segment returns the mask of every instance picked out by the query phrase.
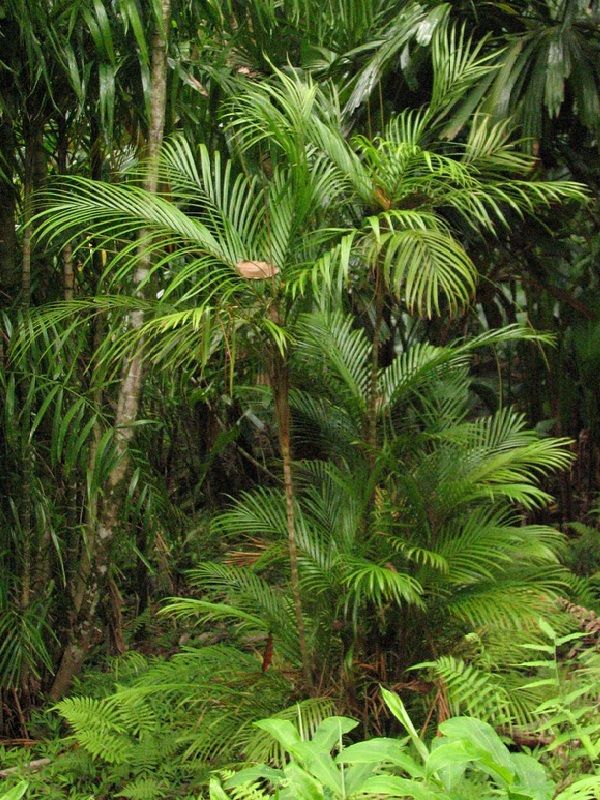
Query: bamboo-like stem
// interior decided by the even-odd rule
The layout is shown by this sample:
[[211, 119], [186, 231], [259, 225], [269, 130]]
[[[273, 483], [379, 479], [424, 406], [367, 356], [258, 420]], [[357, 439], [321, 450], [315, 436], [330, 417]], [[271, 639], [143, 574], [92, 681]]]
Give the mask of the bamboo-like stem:
[[[23, 235], [22, 252], [21, 305], [24, 318], [28, 316], [31, 299], [32, 247], [32, 234], [35, 198], [36, 191], [43, 185], [46, 175], [46, 158], [44, 148], [44, 120], [35, 115], [31, 115], [25, 128], [25, 159], [23, 205]], [[34, 522], [32, 496], [34, 473], [34, 450], [28, 439], [23, 445], [22, 456], [22, 475], [20, 513], [21, 535], [21, 559], [22, 565], [20, 595], [19, 600], [21, 613], [25, 614], [29, 609], [36, 586], [36, 577], [40, 576], [40, 566], [47, 564], [47, 554], [41, 550], [45, 540], [39, 541]], [[30, 678], [29, 666], [25, 665], [20, 676], [21, 690], [27, 698]], [[24, 424], [30, 429], [32, 421], [30, 400], [26, 399]], [[28, 378], [24, 378], [21, 387], [22, 397], [29, 398]], [[15, 689], [15, 700], [21, 718], [22, 713], [18, 694]], [[22, 726], [25, 731], [24, 716], [21, 722]]]
[[[21, 305], [24, 315], [28, 313], [30, 304], [31, 290], [32, 209], [34, 185], [34, 151], [37, 144], [36, 132], [30, 128], [26, 139], [23, 202], [23, 228], [21, 290]], [[21, 550], [22, 569], [21, 576], [20, 607], [21, 613], [25, 613], [30, 603], [32, 576], [32, 519], [31, 508], [32, 456], [30, 444], [25, 444], [23, 453], [22, 484], [22, 504], [20, 512], [21, 534], [22, 543]], [[22, 389], [26, 395], [26, 387]]]
[[63, 248], [62, 256], [63, 260], [63, 286], [64, 300], [69, 301], [73, 299], [74, 295], [74, 271], [73, 267], [72, 246], [70, 243], [66, 243]]
[[[73, 247], [71, 243], [67, 242], [63, 247], [62, 253], [63, 269], [63, 294], [65, 302], [73, 299], [74, 293]], [[63, 175], [67, 174], [68, 158], [68, 140], [67, 127], [65, 118], [60, 118], [59, 123], [57, 154], [57, 162], [59, 174]]]
[[271, 386], [277, 419], [279, 440], [282, 461], [290, 567], [291, 583], [303, 676], [307, 689], [312, 688], [312, 674], [304, 623], [298, 563], [295, 510], [295, 495], [293, 482], [291, 440], [291, 417], [289, 399], [289, 371], [285, 359], [277, 349], [272, 355]]
[[13, 179], [13, 167], [12, 162], [8, 154], [16, 151], [15, 133], [12, 126], [8, 121], [0, 120], [0, 150], [5, 156], [5, 162], [3, 172], [0, 176], [0, 305], [9, 305], [16, 295], [18, 289], [19, 279], [18, 248], [16, 230], [16, 219], [17, 191]]

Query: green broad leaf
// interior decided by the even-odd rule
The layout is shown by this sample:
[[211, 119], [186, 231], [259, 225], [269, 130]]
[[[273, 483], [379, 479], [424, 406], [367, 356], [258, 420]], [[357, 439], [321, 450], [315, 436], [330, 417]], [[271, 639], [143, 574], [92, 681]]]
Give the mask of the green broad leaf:
[[293, 723], [289, 720], [270, 718], [257, 721], [254, 725], [269, 734], [287, 750], [293, 754], [296, 748], [302, 741]]
[[102, 0], [93, 0], [94, 9], [98, 25], [98, 29], [103, 45], [104, 51], [108, 57], [111, 63], [115, 63], [115, 53], [113, 43], [110, 23], [106, 9]]
[[397, 694], [382, 687], [381, 690], [384, 701], [386, 705], [393, 715], [402, 723], [421, 758], [426, 762], [429, 755], [429, 750], [420, 738], [400, 698]]
[[569, 642], [578, 640], [584, 638], [588, 633], [581, 631], [579, 632], [575, 632], [561, 637], [556, 640], [556, 646], [560, 647], [561, 646]]
[[543, 619], [538, 619], [538, 625], [541, 631], [547, 635], [552, 641], [555, 641], [557, 637], [557, 633], [555, 631], [547, 621]]
[[468, 740], [458, 740], [443, 743], [431, 750], [426, 766], [428, 775], [430, 775], [446, 768], [455, 767], [462, 767], [469, 763], [480, 760], [487, 752], [482, 748], [478, 747]]
[[209, 784], [209, 800], [231, 800], [229, 796], [225, 792], [216, 778], [211, 778]]
[[22, 781], [7, 792], [0, 795], [0, 800], [19, 800], [24, 796], [28, 789], [29, 785], [27, 781]]
[[511, 796], [515, 791], [533, 800], [551, 800], [555, 790], [555, 783], [549, 778], [543, 765], [534, 758], [523, 753], [510, 753], [516, 779], [511, 789]]
[[495, 783], [506, 789], [512, 786], [514, 779], [514, 773], [512, 768], [507, 768], [497, 763], [487, 752], [483, 752], [476, 763], [481, 771], [486, 772], [493, 779]]
[[364, 782], [361, 788], [361, 793], [367, 794], [401, 798], [410, 797], [416, 800], [431, 800], [437, 796], [445, 796], [439, 791], [435, 791], [431, 785], [408, 779], [395, 776], [382, 775], [373, 777]]
[[64, 415], [58, 432], [58, 435], [55, 447], [56, 447], [57, 459], [61, 458], [64, 443], [70, 428], [71, 424], [75, 419], [78, 414], [82, 412], [82, 406], [78, 403], [74, 403], [67, 411]]
[[[36, 414], [29, 430], [29, 442], [32, 442], [34, 434], [38, 427], [41, 423], [50, 405], [53, 401], [56, 395], [60, 392], [62, 388], [60, 385], [56, 385], [48, 392], [42, 405]], [[77, 407], [75, 405], [73, 410], [77, 411]]]
[[83, 105], [84, 101], [84, 85], [78, 67], [76, 58], [72, 47], [69, 42], [65, 42], [62, 47], [68, 71], [70, 82], [80, 104]]
[[555, 651], [555, 647], [550, 645], [536, 644], [529, 643], [525, 643], [520, 645], [521, 648], [531, 650], [537, 652], [546, 652], [553, 655]]
[[558, 687], [559, 683], [555, 678], [548, 678], [546, 679], [541, 679], [527, 683], [520, 688], [525, 689], [536, 688], [538, 687], [547, 686]]
[[487, 722], [467, 717], [453, 717], [440, 724], [439, 731], [449, 739], [462, 739], [468, 741], [478, 749], [489, 754], [489, 763], [494, 764], [510, 776], [512, 769], [509, 749], [503, 744], [499, 736]]
[[575, 735], [573, 731], [569, 731], [569, 732], [557, 735], [547, 746], [546, 744], [546, 749], [548, 752], [552, 752], [566, 744], [570, 745], [569, 746], [569, 753], [571, 758], [575, 757], [574, 756], [574, 751], [571, 746], [573, 739]]
[[265, 779], [276, 785], [280, 783], [284, 777], [283, 771], [271, 768], [266, 765], [262, 764], [241, 770], [225, 782], [226, 789], [233, 788], [247, 782]]
[[413, 777], [422, 777], [426, 774], [424, 768], [416, 763], [407, 751], [405, 744], [395, 739], [381, 737], [357, 743], [345, 748], [336, 758], [337, 763], [350, 764], [379, 764], [387, 762], [399, 767]]
[[[565, 695], [563, 699], [563, 704], [568, 707], [577, 700], [583, 696], [589, 693], [592, 688], [590, 685], [583, 685], [573, 690]], [[585, 709], [582, 710], [585, 712]]]
[[347, 717], [337, 716], [333, 716], [327, 718], [320, 723], [312, 738], [312, 743], [322, 749], [328, 751], [336, 744], [340, 743], [343, 735], [355, 729], [359, 725], [358, 721]]
[[513, 781], [513, 771], [505, 765], [499, 764], [484, 746], [478, 746], [475, 742], [466, 740], [458, 740], [439, 745], [433, 749], [427, 764], [428, 772], [437, 774], [449, 792], [461, 780], [467, 765], [471, 763], [490, 776], [494, 781], [503, 785], [511, 785]]
[[[583, 706], [579, 708], [571, 709], [566, 702], [566, 697], [563, 702], [565, 706], [565, 714], [570, 721], [579, 721], [590, 713], [596, 715], [596, 710], [591, 706], [587, 707]], [[595, 722], [591, 729], [596, 731], [597, 727]]]
[[314, 800], [324, 800], [324, 794], [322, 788], [315, 779], [295, 763], [291, 763], [285, 767], [284, 771], [287, 782], [287, 787], [282, 794], [282, 800]]
[[123, 15], [130, 23], [138, 46], [141, 58], [144, 63], [148, 63], [149, 59], [148, 49], [145, 37], [142, 23], [135, 0], [121, 0], [121, 8]]
[[464, 779], [465, 772], [469, 762], [463, 763], [447, 764], [437, 770], [436, 777], [443, 785], [446, 791], [452, 794], [456, 787], [459, 786]]
[[92, 474], [87, 476], [90, 490], [92, 492], [99, 490], [104, 483], [105, 478], [117, 460], [113, 447], [113, 439], [114, 431], [110, 428], [102, 436], [96, 450]]
[[72, 445], [67, 450], [65, 457], [65, 466], [69, 469], [74, 469], [78, 458], [84, 445], [91, 433], [93, 428], [97, 421], [95, 414], [87, 422]]
[[330, 790], [335, 794], [341, 794], [343, 786], [341, 773], [336, 767], [335, 763], [331, 757], [328, 750], [326, 751], [312, 742], [301, 742], [295, 745], [290, 749], [295, 758], [299, 760], [309, 773], [316, 778], [319, 782]]
[[344, 768], [344, 784], [346, 795], [350, 797], [363, 791], [362, 787], [367, 780], [372, 777], [375, 767], [371, 764], [357, 764], [352, 766]]

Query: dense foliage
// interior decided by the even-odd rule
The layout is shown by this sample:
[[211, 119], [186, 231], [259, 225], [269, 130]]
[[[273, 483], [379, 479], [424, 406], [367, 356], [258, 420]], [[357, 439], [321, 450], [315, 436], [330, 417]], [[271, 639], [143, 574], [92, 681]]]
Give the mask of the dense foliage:
[[188, 798], [487, 797], [576, 800], [598, 796], [600, 417], [599, 219], [600, 7], [595, 0], [439, 3], [429, 0], [6, 0], [0, 10], [0, 471], [0, 726], [4, 799], [70, 797]]

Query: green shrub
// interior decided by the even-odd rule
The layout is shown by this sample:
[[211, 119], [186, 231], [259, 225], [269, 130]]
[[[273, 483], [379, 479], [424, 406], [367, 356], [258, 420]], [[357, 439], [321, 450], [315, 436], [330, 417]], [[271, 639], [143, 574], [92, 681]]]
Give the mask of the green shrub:
[[212, 778], [210, 788], [210, 800], [262, 800], [273, 797], [283, 800], [348, 800], [352, 798], [413, 798], [417, 800], [463, 800], [467, 798], [521, 800], [581, 800], [597, 796], [600, 791], [600, 776], [581, 777], [557, 795], [555, 783], [539, 760], [528, 754], [511, 752], [488, 723], [470, 717], [453, 717], [440, 724], [437, 736], [429, 747], [420, 739], [398, 695], [382, 689], [386, 706], [402, 725], [407, 735], [403, 739], [375, 738], [344, 746], [343, 736], [358, 725], [357, 721], [344, 717], [331, 717], [323, 721], [309, 741], [290, 721], [267, 719], [255, 724], [268, 732], [287, 750], [289, 759], [283, 768], [277, 769], [264, 765], [251, 767], [225, 778]]

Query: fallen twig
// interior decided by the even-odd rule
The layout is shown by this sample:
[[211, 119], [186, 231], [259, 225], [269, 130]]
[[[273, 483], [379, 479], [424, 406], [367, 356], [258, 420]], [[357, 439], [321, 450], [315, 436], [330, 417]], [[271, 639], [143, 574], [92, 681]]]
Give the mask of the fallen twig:
[[34, 760], [25, 765], [8, 768], [0, 771], [0, 779], [19, 772], [23, 768], [31, 772], [35, 772], [40, 770], [51, 763], [51, 759], [47, 758], [43, 758]]

